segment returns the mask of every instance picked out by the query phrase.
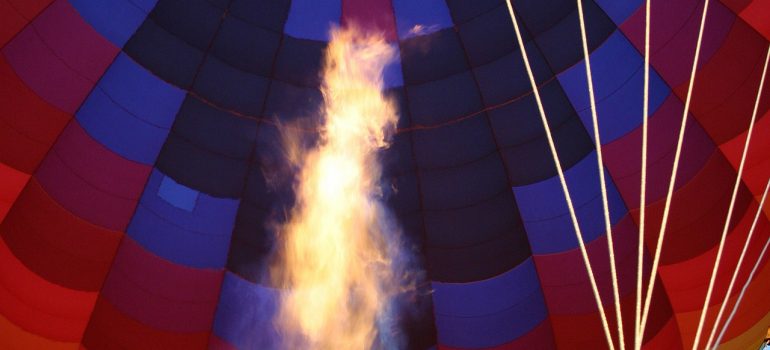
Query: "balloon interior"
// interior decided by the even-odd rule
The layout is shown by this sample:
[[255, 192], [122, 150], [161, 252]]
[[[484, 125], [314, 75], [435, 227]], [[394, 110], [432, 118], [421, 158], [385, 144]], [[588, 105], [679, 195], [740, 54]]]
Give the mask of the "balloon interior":
[[770, 57], [770, 2], [763, 0], [0, 0], [0, 349], [439, 349], [443, 350], [512, 349], [758, 349], [767, 340], [770, 315], [770, 86], [766, 79]]

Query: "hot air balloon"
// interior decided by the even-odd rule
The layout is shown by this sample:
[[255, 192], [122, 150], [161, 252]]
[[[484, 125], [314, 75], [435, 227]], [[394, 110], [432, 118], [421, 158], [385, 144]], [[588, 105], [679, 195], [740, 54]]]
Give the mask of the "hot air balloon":
[[[717, 346], [721, 349], [753, 349], [760, 345], [770, 324], [769, 204], [763, 206], [770, 170], [770, 88], [763, 84], [770, 34], [770, 0], [475, 0], [2, 0], [0, 10], [0, 349], [281, 349], [281, 335], [273, 324], [281, 292], [265, 281], [277, 238], [273, 226], [294, 200], [281, 140], [281, 126], [315, 115], [322, 100], [320, 71], [331, 27], [353, 25], [382, 34], [398, 56], [384, 71], [385, 93], [397, 102], [399, 119], [390, 147], [381, 154], [385, 197], [425, 278], [402, 304], [398, 318], [401, 347], [411, 349], [647, 349], [685, 349]], [[645, 330], [640, 338], [636, 328], [646, 307]]]

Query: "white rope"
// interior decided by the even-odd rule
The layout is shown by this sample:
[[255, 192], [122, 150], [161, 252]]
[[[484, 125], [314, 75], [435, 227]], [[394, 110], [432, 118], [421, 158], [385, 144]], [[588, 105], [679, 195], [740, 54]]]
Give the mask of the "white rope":
[[[769, 236], [750, 273], [739, 294], [729, 316], [726, 320], [714, 344], [714, 350], [720, 344], [725, 333], [733, 319], [742, 300], [749, 286], [749, 285], [757, 271], [762, 260], [770, 244], [770, 238]], [[765, 188], [756, 214], [753, 221], [749, 234], [753, 234], [759, 218], [762, 212], [770, 186], [770, 179], [769, 179]]]
[[625, 345], [622, 316], [619, 292], [611, 221], [607, 193], [601, 142], [592, 76], [583, 9], [582, 0], [577, 0], [577, 4], [581, 34], [582, 44], [586, 69], [586, 73], [590, 102], [594, 136], [594, 140], [597, 153], [597, 163], [601, 188], [602, 201], [604, 216], [604, 221], [607, 239], [610, 263], [610, 268], [616, 317], [619, 345], [621, 350], [625, 350]]
[[700, 53], [701, 46], [709, 2], [709, 0], [705, 0], [700, 25], [689, 83], [682, 118], [677, 144], [672, 172], [670, 179], [657, 243], [652, 266], [652, 270], [649, 281], [641, 320], [639, 335], [643, 337], [649, 313], [651, 299], [654, 289], [658, 267], [667, 225], [672, 197], [677, 175], [678, 168], [686, 125], [697, 68], [697, 64]]
[[637, 271], [637, 284], [635, 314], [635, 337], [634, 350], [640, 350], [642, 345], [643, 340], [640, 331], [642, 300], [644, 239], [645, 227], [646, 191], [647, 153], [648, 120], [649, 108], [649, 84], [650, 20], [650, 0], [646, 0], [645, 9], [644, 75], [644, 81], [642, 127], [642, 144], [641, 149], [642, 153], [640, 201], [639, 229]]
[[587, 270], [592, 290], [600, 315], [604, 332], [608, 345], [611, 350], [615, 349], [605, 312], [598, 289], [582, 236], [565, 178], [546, 116], [535, 79], [528, 58], [517, 20], [512, 6], [510, 0], [506, 0], [507, 5], [517, 38], [517, 40], [533, 91], [545, 131], [550, 150], [557, 170], [561, 185], [568, 207], [573, 226], [579, 245], [582, 257]]
[[[741, 180], [745, 162], [753, 130], [755, 123], [767, 71], [768, 63], [770, 59], [770, 46], [769, 48], [766, 57], [754, 106], [752, 117], [749, 125], [748, 132], [741, 159], [732, 199], [725, 224], [721, 244], [724, 242], [731, 216], [738, 188]], [[747, 237], [735, 268], [723, 302], [720, 308], [706, 344], [706, 349], [710, 348], [715, 335], [716, 329], [727, 305], [727, 301], [732, 292], [736, 279], [749, 245], [754, 230], [751, 230]], [[712, 273], [711, 284], [715, 279], [716, 273], [719, 263], [719, 253]], [[703, 306], [705, 311], [709, 301], [707, 293], [706, 304]], [[704, 318], [705, 312], [701, 313], [701, 322]]]

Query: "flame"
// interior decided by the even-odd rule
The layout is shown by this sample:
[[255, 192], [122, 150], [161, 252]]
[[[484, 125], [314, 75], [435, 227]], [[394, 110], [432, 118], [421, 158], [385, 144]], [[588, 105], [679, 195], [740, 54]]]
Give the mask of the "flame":
[[395, 104], [383, 95], [383, 68], [395, 58], [395, 50], [379, 35], [363, 33], [352, 27], [345, 29], [332, 29], [324, 63], [322, 91], [324, 98], [323, 123], [319, 140], [313, 149], [303, 149], [296, 140], [289, 143], [290, 157], [299, 170], [295, 188], [296, 202], [286, 223], [280, 229], [282, 249], [272, 275], [274, 282], [287, 291], [283, 297], [275, 322], [289, 348], [338, 349], [368, 349], [377, 346], [378, 326], [389, 311], [389, 303], [396, 293], [393, 286], [398, 286], [393, 265], [394, 244], [391, 219], [383, 203], [380, 185], [381, 169], [376, 153], [389, 145], [387, 135], [395, 128], [397, 117]]

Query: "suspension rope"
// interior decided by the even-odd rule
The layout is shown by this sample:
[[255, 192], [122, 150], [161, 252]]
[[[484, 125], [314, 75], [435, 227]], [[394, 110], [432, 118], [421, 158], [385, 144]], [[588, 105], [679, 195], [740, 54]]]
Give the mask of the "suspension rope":
[[[725, 333], [733, 319], [742, 300], [754, 276], [759, 268], [759, 266], [765, 255], [770, 244], [770, 237], [768, 237], [761, 252], [756, 261], [734, 304], [730, 314], [723, 325], [719, 334], [714, 343], [714, 348], [715, 350], [720, 343]], [[751, 227], [749, 234], [753, 234], [764, 206], [770, 185], [770, 180], [769, 178], [765, 188], [758, 208]]]
[[564, 174], [556, 149], [537, 86], [530, 64], [516, 17], [510, 0], [505, 0], [509, 13], [516, 34], [517, 40], [535, 98], [546, 135], [549, 146], [558, 174], [561, 185], [567, 204], [575, 233], [577, 238], [583, 260], [587, 270], [592, 290], [600, 315], [605, 336], [610, 350], [615, 349], [604, 308], [599, 293], [593, 271], [582, 236]]
[[602, 150], [602, 145], [600, 135], [592, 74], [582, 2], [582, 0], [577, 0], [577, 4], [581, 34], [582, 44], [586, 69], [586, 73], [593, 125], [594, 141], [597, 153], [597, 163], [601, 188], [604, 220], [608, 246], [611, 277], [619, 343], [619, 349], [625, 350], [625, 344], [621, 309], [614, 246], [612, 231], [612, 227], [608, 202]]
[[[740, 184], [750, 142], [758, 111], [768, 66], [768, 62], [770, 59], [770, 48], [769, 46], [766, 56], [752, 115], [745, 144], [743, 150], [732, 199], [723, 231], [720, 248], [724, 243], [738, 189]], [[710, 348], [715, 335], [716, 329], [720, 321], [727, 304], [727, 300], [732, 292], [740, 268], [748, 248], [753, 233], [753, 229], [747, 237], [735, 268], [723, 302], [720, 308], [706, 344], [706, 349]], [[713, 286], [720, 260], [720, 256], [718, 252], [709, 286]], [[701, 322], [705, 321], [705, 311], [707, 308], [710, 294], [707, 294], [707, 298], [701, 316]]]
[[670, 207], [678, 169], [689, 110], [701, 47], [702, 40], [708, 8], [709, 0], [705, 0], [697, 40], [684, 108], [682, 118], [677, 144], [673, 166], [668, 188], [660, 229], [657, 242], [652, 266], [652, 270], [649, 281], [642, 314], [642, 318], [639, 332], [639, 336], [643, 337], [649, 313], [652, 295], [654, 290], [657, 272], [661, 254], [662, 246], [665, 236]]
[[640, 331], [642, 300], [643, 268], [644, 240], [645, 226], [646, 192], [647, 152], [648, 121], [649, 107], [649, 85], [650, 19], [650, 0], [646, 0], [645, 9], [645, 31], [644, 54], [644, 80], [643, 103], [642, 126], [642, 144], [641, 148], [642, 156], [640, 188], [640, 208], [638, 242], [636, 294], [635, 317], [634, 327], [635, 335], [634, 350], [640, 350], [643, 341]]

